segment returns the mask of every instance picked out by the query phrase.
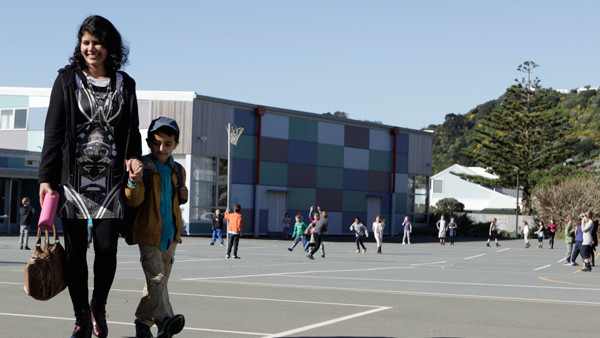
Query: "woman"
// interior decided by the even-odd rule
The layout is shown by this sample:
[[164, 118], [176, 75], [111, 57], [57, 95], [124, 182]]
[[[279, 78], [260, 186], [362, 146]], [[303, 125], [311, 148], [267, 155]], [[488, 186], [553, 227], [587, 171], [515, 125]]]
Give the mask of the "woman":
[[354, 222], [350, 227], [350, 231], [354, 231], [355, 233], [356, 241], [355, 239], [357, 249], [356, 252], [357, 254], [360, 253], [360, 248], [362, 245], [363, 253], [364, 254], [366, 254], [366, 248], [363, 241], [363, 237], [368, 237], [368, 231], [366, 227], [361, 221], [359, 217], [356, 217]]
[[529, 239], [529, 233], [530, 231], [528, 223], [526, 220], [523, 220], [523, 235], [525, 246], [525, 248], [529, 248], [530, 246]]
[[564, 261], [564, 265], [570, 265], [571, 263], [571, 257], [573, 250], [575, 235], [574, 229], [575, 229], [572, 224], [572, 219], [568, 217], [566, 226], [564, 228], [564, 233], [566, 248], [566, 255]]
[[494, 217], [489, 227], [488, 237], [486, 245], [488, 247], [490, 247], [490, 242], [492, 238], [494, 238], [496, 247], [499, 247], [500, 245], [498, 242], [497, 223], [496, 225], [497, 219], [495, 218]]
[[557, 230], [557, 226], [554, 223], [554, 221], [552, 217], [547, 225], [548, 234], [549, 240], [549, 249], [553, 249], [554, 244], [555, 234]]
[[383, 233], [385, 225], [385, 223], [383, 219], [378, 215], [377, 215], [375, 220], [372, 225], [372, 229], [377, 245], [377, 253], [380, 254], [382, 253], [382, 245]]
[[436, 224], [437, 230], [438, 228], [438, 237], [440, 241], [440, 245], [445, 245], [445, 241], [447, 229], [447, 224], [444, 215], [441, 215], [440, 219]]
[[[59, 191], [66, 255], [65, 275], [76, 319], [73, 337], [90, 337], [93, 329], [95, 335], [105, 338], [108, 334], [105, 307], [116, 269], [116, 259], [119, 229], [122, 224], [124, 206], [121, 192], [129, 176], [135, 178], [141, 175], [141, 162], [135, 158], [141, 156], [141, 139], [138, 127], [138, 111], [134, 80], [125, 73], [118, 70], [127, 62], [128, 49], [124, 45], [119, 33], [110, 21], [100, 16], [90, 16], [84, 20], [79, 29], [77, 44], [68, 66], [60, 70], [52, 89], [45, 125], [45, 136], [39, 171], [39, 196], [41, 205], [44, 198], [55, 198], [54, 190]], [[86, 262], [88, 221], [92, 223], [93, 243], [95, 254], [93, 295], [89, 304], [88, 285], [88, 267]]]
[[544, 224], [542, 220], [541, 219], [538, 223], [538, 228], [536, 232], [534, 233], [537, 235], [538, 241], [538, 249], [542, 249], [543, 247], [543, 240], [545, 236], [545, 229]]
[[581, 271], [592, 271], [590, 260], [591, 256], [593, 253], [592, 249], [593, 243], [593, 238], [592, 231], [594, 227], [594, 223], [592, 219], [592, 213], [593, 212], [589, 211], [584, 214], [582, 214], [582, 218], [581, 222], [582, 226], [583, 238], [581, 250], [581, 255], [585, 266]]

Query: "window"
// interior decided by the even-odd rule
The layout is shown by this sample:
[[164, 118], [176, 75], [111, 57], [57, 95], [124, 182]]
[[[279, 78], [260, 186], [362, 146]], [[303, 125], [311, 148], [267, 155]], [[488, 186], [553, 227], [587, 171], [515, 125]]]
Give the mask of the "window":
[[433, 180], [433, 193], [443, 193], [443, 180]]
[[410, 174], [408, 178], [407, 210], [409, 217], [411, 213], [416, 223], [426, 223], [429, 204], [429, 176]]
[[211, 222], [214, 208], [226, 208], [227, 198], [227, 160], [219, 158], [198, 156], [194, 156], [192, 160], [192, 176], [191, 178], [192, 192], [190, 203], [191, 212], [190, 217], [192, 221]]
[[0, 109], [0, 130], [27, 129], [27, 117], [28, 109], [24, 108], [13, 109], [11, 108], [7, 109]]

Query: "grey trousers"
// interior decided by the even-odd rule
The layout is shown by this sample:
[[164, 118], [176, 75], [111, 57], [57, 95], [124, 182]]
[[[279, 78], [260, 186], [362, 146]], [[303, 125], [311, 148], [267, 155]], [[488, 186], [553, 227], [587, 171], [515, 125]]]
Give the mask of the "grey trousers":
[[29, 227], [29, 225], [20, 225], [20, 248], [23, 248], [28, 247]]
[[167, 250], [163, 251], [158, 246], [144, 245], [139, 245], [142, 267], [145, 275], [146, 283], [144, 290], [135, 314], [137, 322], [150, 327], [154, 324], [159, 324], [163, 321], [165, 317], [174, 315], [169, 299], [168, 288], [168, 282], [174, 259], [175, 249], [178, 243], [174, 240]]

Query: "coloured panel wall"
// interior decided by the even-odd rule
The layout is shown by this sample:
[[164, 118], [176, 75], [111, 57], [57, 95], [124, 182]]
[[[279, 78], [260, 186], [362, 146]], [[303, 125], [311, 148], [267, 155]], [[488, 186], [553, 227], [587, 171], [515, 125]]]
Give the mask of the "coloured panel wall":
[[240, 126], [244, 127], [244, 133], [248, 135], [257, 135], [257, 118], [253, 110], [237, 108], [234, 111], [234, 124]]
[[292, 140], [311, 142], [315, 142], [316, 144], [318, 138], [317, 135], [318, 134], [317, 121], [312, 119], [299, 118], [295, 117], [290, 117], [289, 126], [289, 139]]
[[303, 216], [306, 217], [308, 211], [310, 206], [312, 205], [316, 207], [316, 189], [304, 188], [288, 188], [287, 200], [288, 210], [293, 211], [291, 212], [301, 211]]
[[408, 174], [396, 174], [396, 183], [395, 192], [398, 193], [407, 193], [408, 189]]
[[344, 149], [344, 168], [356, 169], [367, 170], [369, 169], [369, 150], [365, 149], [350, 148], [346, 147]]
[[282, 186], [286, 186], [288, 182], [287, 175], [288, 165], [284, 163], [269, 162], [261, 161], [260, 166], [260, 183], [263, 185]]
[[236, 184], [232, 184], [231, 188], [231, 192], [230, 201], [231, 205], [235, 204], [239, 204], [243, 211], [252, 210], [253, 206], [254, 196], [254, 189], [253, 185]]
[[342, 190], [318, 189], [317, 192], [316, 204], [321, 207], [322, 210], [329, 212], [334, 211], [341, 212], [343, 208], [343, 194]]
[[351, 212], [355, 213], [360, 212], [367, 213], [367, 204], [366, 202], [367, 192], [361, 191], [343, 191], [343, 212]]
[[396, 173], [400, 173], [407, 174], [408, 172], [408, 154], [401, 153], [397, 153], [396, 158], [397, 163], [396, 166]]
[[316, 187], [316, 183], [317, 171], [315, 166], [296, 164], [289, 164], [288, 169], [287, 176], [288, 174], [287, 182], [288, 187], [312, 188]]
[[407, 212], [407, 195], [405, 194], [396, 194], [396, 201], [395, 210], [396, 214], [400, 214], [405, 215]]
[[343, 189], [343, 168], [325, 167], [317, 167], [317, 188], [338, 189]]
[[369, 178], [368, 189], [371, 192], [391, 192], [391, 177], [392, 173], [384, 172], [370, 171], [368, 174]]
[[344, 167], [344, 148], [340, 146], [322, 144], [318, 144], [317, 148], [318, 156], [318, 166], [340, 167]]
[[233, 158], [232, 161], [231, 176], [232, 174], [231, 181], [232, 183], [247, 184], [253, 184], [255, 181], [255, 161], [248, 160], [242, 159], [237, 159]]
[[362, 170], [348, 169], [344, 169], [343, 186], [344, 190], [355, 190], [368, 191], [368, 171]]
[[263, 137], [261, 143], [261, 161], [266, 161], [288, 163], [288, 141], [279, 139], [269, 138]]
[[318, 122], [318, 144], [327, 144], [340, 146], [344, 146], [344, 125], [340, 124], [325, 122]]
[[291, 163], [313, 165], [317, 165], [318, 154], [317, 151], [317, 145], [316, 143], [297, 141], [288, 141], [288, 162]]
[[232, 145], [232, 157], [236, 158], [252, 160], [256, 160], [256, 136], [250, 135], [246, 135], [242, 134], [239, 139], [237, 145]]
[[375, 150], [385, 151], [389, 152], [393, 150], [392, 144], [393, 142], [393, 136], [390, 130], [380, 130], [370, 129], [370, 135], [369, 148]]
[[262, 135], [265, 137], [278, 138], [287, 140], [289, 137], [289, 117], [281, 115], [271, 114], [265, 114], [262, 119]]
[[402, 134], [402, 133], [397, 135], [397, 140], [396, 138], [397, 145], [397, 149], [395, 150], [399, 153], [403, 153], [408, 154], [409, 150], [409, 135], [407, 134]]
[[369, 150], [369, 170], [378, 171], [391, 172], [393, 168], [392, 166], [393, 158], [393, 152], [374, 150]]
[[369, 140], [370, 136], [369, 129], [361, 127], [352, 126], [346, 125], [344, 135], [344, 145], [347, 147], [352, 147], [356, 148], [369, 149]]
[[342, 223], [342, 213], [338, 212], [328, 212], [328, 230], [327, 232], [332, 234], [336, 234], [342, 233], [343, 224]]

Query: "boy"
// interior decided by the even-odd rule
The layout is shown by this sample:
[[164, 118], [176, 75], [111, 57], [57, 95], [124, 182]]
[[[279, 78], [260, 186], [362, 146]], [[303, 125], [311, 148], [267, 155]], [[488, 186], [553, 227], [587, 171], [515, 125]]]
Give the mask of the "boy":
[[[315, 222], [310, 224], [308, 228], [314, 228], [313, 237], [314, 235], [315, 243], [311, 248], [310, 253], [306, 257], [314, 261], [314, 253], [318, 250], [322, 243], [322, 236], [327, 230], [327, 222], [328, 214], [324, 210], [321, 214], [321, 218]], [[321, 256], [324, 257], [324, 254]]]
[[186, 203], [188, 198], [188, 190], [185, 186], [185, 169], [174, 161], [171, 155], [179, 143], [179, 128], [175, 120], [164, 117], [160, 117], [152, 121], [148, 130], [147, 144], [152, 154], [143, 156], [142, 161], [136, 160], [132, 167], [139, 167], [143, 164], [143, 175], [134, 175], [130, 172], [128, 184], [125, 189], [126, 202], [129, 207], [139, 207], [132, 226], [133, 242], [139, 245], [142, 266], [146, 279], [146, 284], [135, 315], [136, 337], [153, 337], [150, 329], [154, 323], [158, 328], [158, 337], [169, 337], [180, 332], [185, 324], [185, 317], [180, 314], [174, 315], [169, 299], [168, 290], [168, 283], [176, 247], [180, 243], [183, 226], [180, 205]]
[[30, 200], [27, 196], [22, 199], [22, 205], [20, 208], [20, 249], [31, 250], [28, 246], [28, 239], [31, 219], [35, 212], [35, 209], [30, 206]]
[[243, 219], [240, 212], [242, 207], [238, 204], [234, 204], [232, 214], [228, 208], [224, 217], [228, 222], [228, 242], [226, 258], [229, 259], [233, 246], [233, 259], [241, 259], [237, 254], [239, 239], [241, 235], [242, 231]]
[[[306, 246], [306, 241], [307, 243], [305, 232], [307, 225], [303, 222], [302, 222], [300, 218], [302, 216], [297, 215], [295, 218], [296, 223], [295, 223], [293, 232], [292, 237], [294, 237], [294, 240], [292, 246], [288, 248], [288, 251], [292, 252], [294, 248], [297, 244], [301, 239], [304, 247]], [[304, 250], [307, 251], [307, 249]]]

